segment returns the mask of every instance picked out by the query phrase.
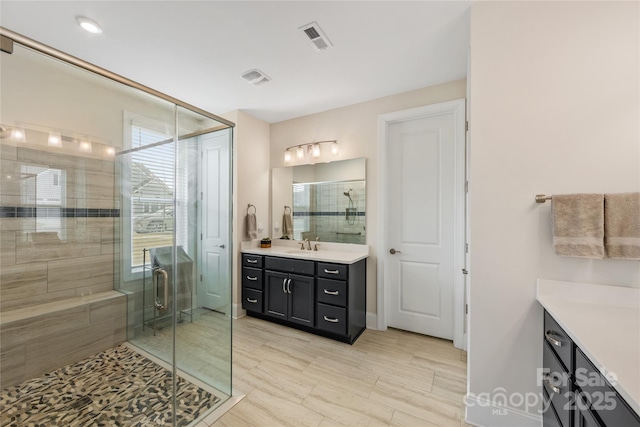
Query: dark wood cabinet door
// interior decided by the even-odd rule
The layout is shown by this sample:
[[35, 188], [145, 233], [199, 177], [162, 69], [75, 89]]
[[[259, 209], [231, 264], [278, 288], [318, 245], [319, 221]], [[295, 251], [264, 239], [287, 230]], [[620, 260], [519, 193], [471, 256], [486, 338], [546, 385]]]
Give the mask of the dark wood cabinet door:
[[288, 320], [300, 324], [313, 327], [315, 319], [315, 278], [313, 277], [289, 274], [290, 282], [288, 288], [290, 292], [289, 297], [289, 316]]
[[264, 306], [265, 304], [264, 314], [278, 318], [287, 319], [288, 307], [288, 296], [286, 284], [289, 276], [287, 274], [270, 271], [265, 271], [264, 298]]

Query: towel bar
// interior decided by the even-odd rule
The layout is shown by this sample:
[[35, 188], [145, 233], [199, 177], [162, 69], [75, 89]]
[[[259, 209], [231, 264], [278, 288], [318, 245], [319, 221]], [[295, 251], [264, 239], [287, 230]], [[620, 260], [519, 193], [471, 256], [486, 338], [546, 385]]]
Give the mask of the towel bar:
[[535, 198], [536, 203], [544, 203], [548, 200], [552, 200], [552, 196], [547, 196], [543, 194], [537, 194], [535, 197]]
[[252, 204], [248, 204], [247, 213], [248, 215], [249, 213], [250, 208], [253, 208], [254, 210], [253, 214], [255, 214], [257, 211], [256, 206]]

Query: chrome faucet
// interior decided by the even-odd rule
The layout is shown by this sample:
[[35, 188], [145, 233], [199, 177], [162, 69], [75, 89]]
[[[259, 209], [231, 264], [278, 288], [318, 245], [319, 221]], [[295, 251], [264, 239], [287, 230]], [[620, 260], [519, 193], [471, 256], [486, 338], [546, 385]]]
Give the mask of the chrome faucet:
[[311, 246], [310, 242], [308, 238], [304, 239], [304, 240], [307, 244], [307, 249], [310, 250], [311, 250]]
[[301, 246], [301, 248], [299, 249], [304, 250], [305, 249], [304, 244], [304, 242], [300, 242]]
[[312, 250], [317, 251], [318, 251], [318, 247], [320, 244], [318, 243], [319, 239], [319, 237], [316, 238], [316, 244], [315, 242], [314, 249]]

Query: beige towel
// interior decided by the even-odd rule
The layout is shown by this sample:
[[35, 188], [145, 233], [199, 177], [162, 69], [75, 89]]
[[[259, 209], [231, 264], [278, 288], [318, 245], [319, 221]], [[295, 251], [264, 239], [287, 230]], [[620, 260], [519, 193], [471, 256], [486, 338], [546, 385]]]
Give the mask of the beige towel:
[[254, 214], [247, 214], [245, 220], [245, 224], [246, 236], [250, 239], [256, 239], [257, 237], [257, 222], [256, 215]]
[[282, 234], [290, 237], [293, 233], [292, 219], [290, 213], [285, 213], [283, 214], [282, 225]]
[[621, 193], [617, 194], [605, 194], [605, 245], [607, 256], [611, 258], [623, 259], [640, 260], [640, 193]]
[[583, 258], [593, 258], [600, 259], [604, 258], [604, 194], [574, 194], [572, 195], [553, 195], [551, 207], [552, 211], [553, 243], [555, 253], [561, 256]]

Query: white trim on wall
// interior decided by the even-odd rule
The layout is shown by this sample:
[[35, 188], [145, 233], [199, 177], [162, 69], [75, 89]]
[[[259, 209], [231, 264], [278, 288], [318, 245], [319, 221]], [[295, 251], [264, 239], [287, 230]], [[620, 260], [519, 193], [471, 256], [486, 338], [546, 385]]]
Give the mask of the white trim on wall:
[[455, 131], [455, 188], [458, 189], [454, 197], [455, 226], [454, 235], [454, 245], [456, 249], [454, 256], [454, 319], [454, 346], [466, 350], [466, 341], [464, 331], [465, 312], [464, 307], [464, 278], [462, 271], [465, 265], [465, 189], [464, 191], [466, 150], [465, 143], [465, 98], [409, 109], [380, 115], [378, 119], [379, 132], [378, 155], [378, 179], [380, 183], [378, 190], [378, 222], [377, 297], [377, 330], [387, 330], [387, 288], [388, 274], [385, 263], [387, 255], [386, 250], [387, 246], [386, 227], [388, 216], [388, 198], [386, 184], [388, 177], [387, 163], [382, 160], [386, 158], [388, 146], [388, 128], [391, 123], [406, 120], [433, 116], [450, 113], [454, 113]]

